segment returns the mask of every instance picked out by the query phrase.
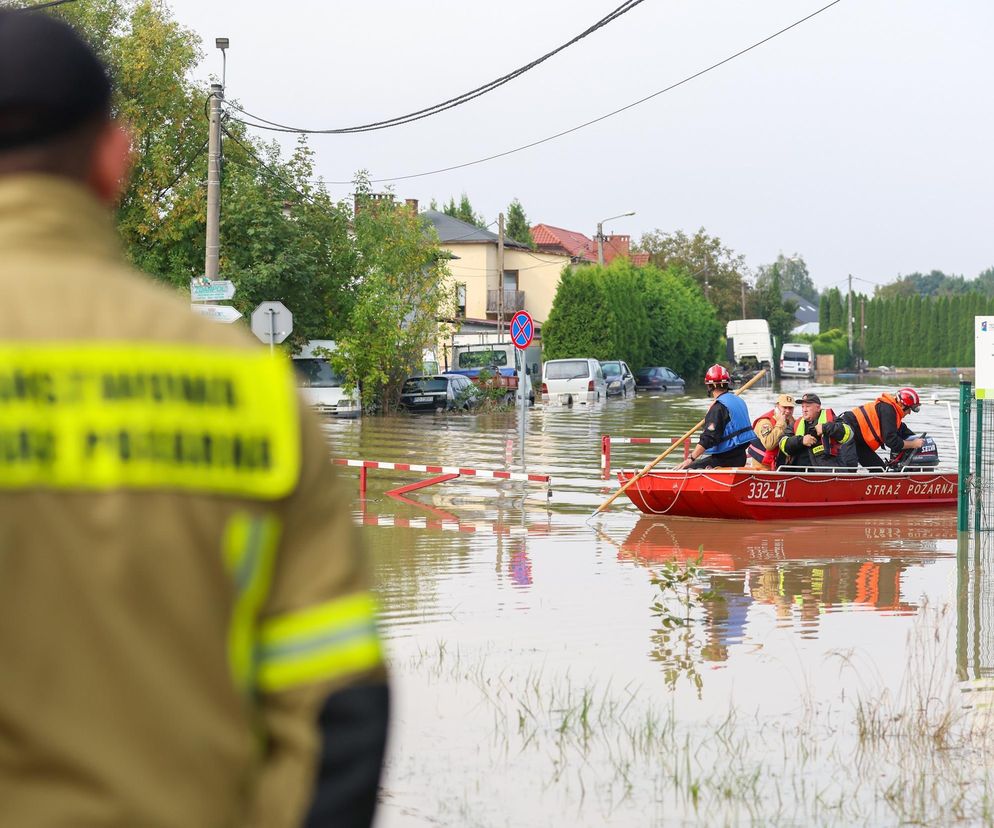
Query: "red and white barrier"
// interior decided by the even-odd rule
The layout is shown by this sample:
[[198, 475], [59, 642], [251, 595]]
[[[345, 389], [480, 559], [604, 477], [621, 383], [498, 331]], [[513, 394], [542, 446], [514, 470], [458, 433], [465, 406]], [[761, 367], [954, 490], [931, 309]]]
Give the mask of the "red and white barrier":
[[[603, 479], [609, 479], [612, 475], [610, 464], [611, 460], [611, 444], [632, 445], [670, 445], [681, 442], [680, 438], [662, 437], [658, 438], [638, 437], [616, 437], [609, 435], [602, 435], [601, 446], [601, 470]], [[684, 450], [684, 458], [689, 457], [690, 447], [690, 439], [683, 439]]]
[[398, 463], [355, 459], [333, 458], [332, 462], [337, 465], [360, 468], [360, 493], [366, 493], [366, 470], [377, 469], [414, 472], [437, 475], [445, 479], [426, 480], [423, 485], [416, 485], [412, 487], [403, 487], [408, 491], [438, 482], [443, 482], [459, 476], [530, 482], [551, 485], [551, 476], [542, 474], [530, 474], [497, 470], [416, 464]]

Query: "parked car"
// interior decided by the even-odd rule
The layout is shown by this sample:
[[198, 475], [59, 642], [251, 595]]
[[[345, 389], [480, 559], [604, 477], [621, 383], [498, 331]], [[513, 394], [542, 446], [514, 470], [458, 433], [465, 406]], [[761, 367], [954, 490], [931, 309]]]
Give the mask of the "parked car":
[[668, 368], [660, 366], [651, 366], [640, 369], [636, 378], [636, 385], [638, 390], [684, 391], [685, 380]]
[[324, 353], [335, 351], [335, 342], [330, 340], [310, 340], [298, 355], [293, 356], [293, 362], [302, 396], [318, 413], [343, 418], [356, 418], [360, 416], [361, 408], [358, 390], [346, 393], [343, 378], [335, 372]]
[[412, 412], [423, 412], [440, 410], [471, 409], [479, 403], [480, 391], [466, 376], [446, 374], [413, 376], [408, 378], [403, 385], [400, 397], [400, 406]]
[[615, 396], [626, 397], [635, 394], [636, 388], [635, 378], [630, 368], [624, 361], [614, 360], [612, 361], [604, 361], [600, 363], [606, 381], [606, 393], [608, 397]]
[[785, 343], [782, 348], [780, 358], [780, 368], [781, 376], [813, 377], [815, 373], [815, 360], [812, 345], [805, 343]]
[[550, 360], [543, 364], [542, 398], [544, 403], [556, 403], [566, 405], [577, 403], [595, 403], [606, 397], [606, 385], [603, 371], [599, 362], [591, 358], [573, 358]]

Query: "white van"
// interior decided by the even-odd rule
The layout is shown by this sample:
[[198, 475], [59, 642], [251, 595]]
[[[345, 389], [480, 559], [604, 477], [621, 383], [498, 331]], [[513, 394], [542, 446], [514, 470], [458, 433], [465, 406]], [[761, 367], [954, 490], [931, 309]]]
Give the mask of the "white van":
[[590, 358], [572, 358], [546, 361], [543, 366], [542, 399], [544, 403], [571, 405], [575, 403], [592, 403], [602, 401], [606, 395], [606, 384], [602, 368], [598, 360]]
[[815, 373], [815, 359], [812, 346], [805, 343], [785, 343], [782, 348], [780, 358], [780, 370], [781, 376], [790, 376], [813, 377]]
[[361, 406], [357, 388], [347, 394], [343, 386], [344, 379], [335, 372], [327, 358], [318, 351], [333, 352], [336, 348], [335, 342], [330, 340], [310, 340], [304, 347], [299, 354], [292, 357], [298, 380], [298, 385], [304, 398], [318, 413], [343, 418], [355, 418], [360, 416]]

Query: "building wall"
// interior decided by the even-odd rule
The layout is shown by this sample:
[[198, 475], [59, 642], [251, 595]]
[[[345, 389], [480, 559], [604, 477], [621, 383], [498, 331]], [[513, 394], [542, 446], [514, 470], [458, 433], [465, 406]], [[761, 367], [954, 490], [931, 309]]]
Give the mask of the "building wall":
[[[466, 285], [465, 316], [469, 318], [486, 319], [487, 290], [498, 290], [497, 244], [475, 244], [443, 243], [441, 247], [459, 257], [448, 262], [453, 292], [458, 284]], [[548, 318], [563, 267], [569, 263], [569, 257], [563, 255], [506, 248], [505, 253], [505, 271], [518, 271], [518, 289], [525, 292], [525, 308], [540, 324]]]

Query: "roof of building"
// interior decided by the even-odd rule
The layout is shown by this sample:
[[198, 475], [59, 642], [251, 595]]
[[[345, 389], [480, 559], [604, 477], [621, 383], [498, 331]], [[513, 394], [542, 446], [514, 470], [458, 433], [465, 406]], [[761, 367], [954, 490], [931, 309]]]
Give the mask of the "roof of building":
[[799, 324], [816, 323], [819, 321], [819, 314], [818, 307], [810, 301], [793, 291], [788, 290], [782, 292], [782, 297], [784, 301], [792, 301], [797, 303], [797, 308], [795, 312], [795, 318]]
[[[481, 228], [477, 226], [453, 217], [439, 211], [429, 209], [422, 214], [434, 227], [439, 237], [440, 241], [444, 244], [498, 243], [499, 239], [498, 235], [485, 228]], [[506, 248], [529, 250], [528, 246], [505, 236], [504, 244]]]
[[597, 260], [596, 249], [593, 240], [581, 233], [544, 224], [536, 224], [531, 229], [533, 239], [538, 247], [561, 247], [571, 256], [593, 262]]

